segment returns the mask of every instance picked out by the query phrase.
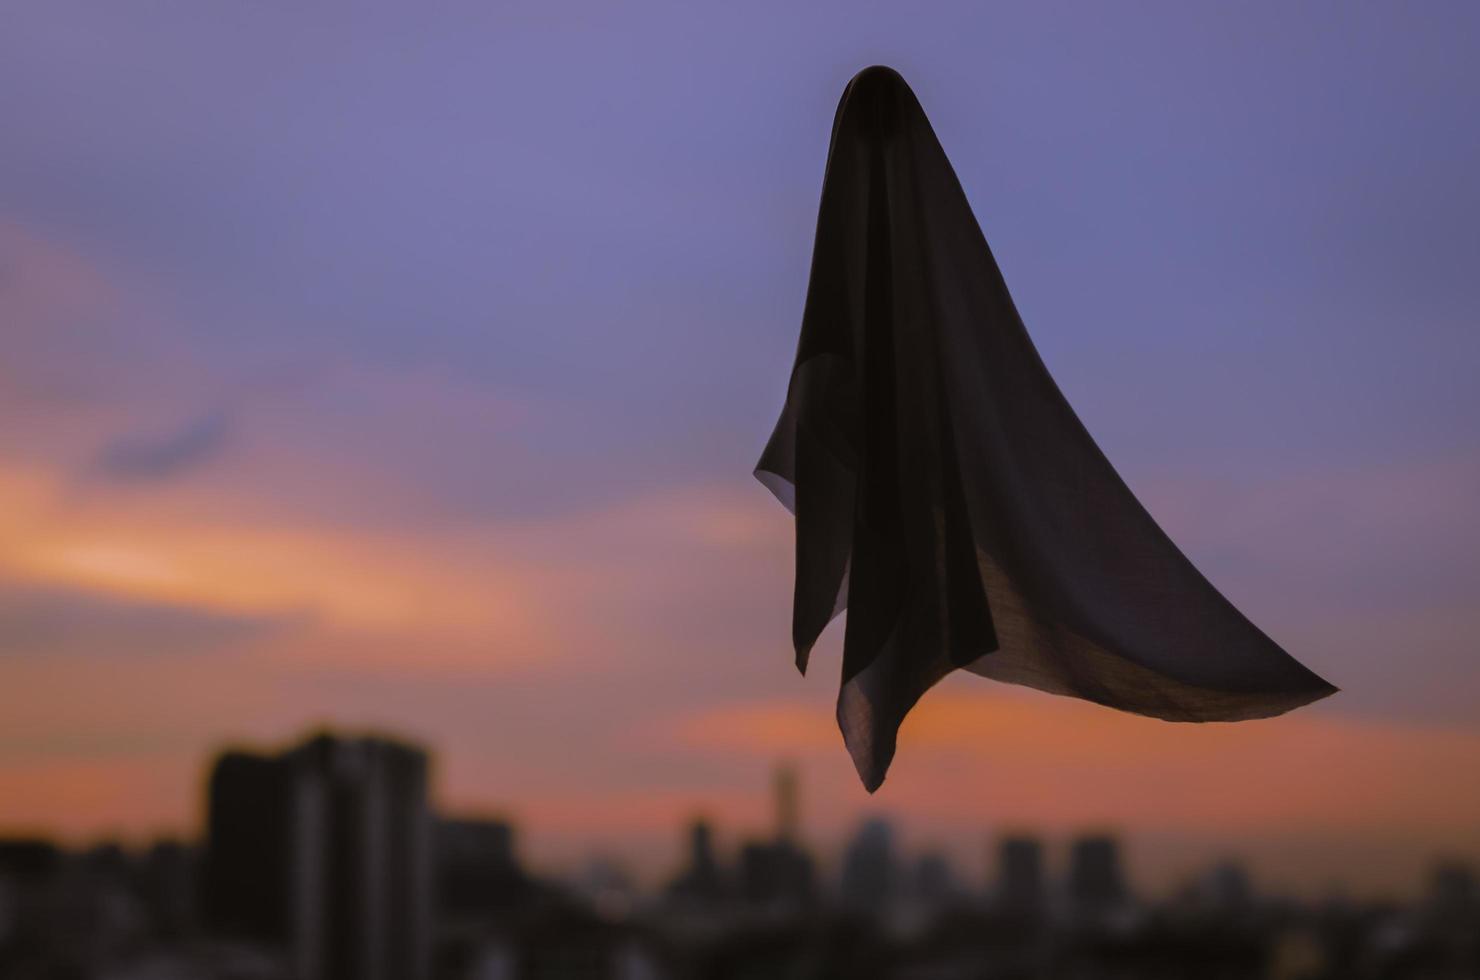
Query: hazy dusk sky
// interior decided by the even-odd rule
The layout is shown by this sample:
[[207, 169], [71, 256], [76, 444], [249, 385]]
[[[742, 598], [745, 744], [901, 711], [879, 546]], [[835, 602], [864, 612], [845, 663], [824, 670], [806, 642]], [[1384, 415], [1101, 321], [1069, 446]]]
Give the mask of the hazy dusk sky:
[[[680, 822], [708, 811], [728, 838], [766, 826], [768, 771], [782, 757], [801, 766], [807, 832], [830, 841], [869, 811], [899, 817], [911, 841], [947, 846], [975, 870], [991, 834], [1026, 825], [1059, 840], [1081, 828], [1116, 827], [1142, 850], [1148, 880], [1233, 852], [1279, 883], [1405, 888], [1437, 853], [1480, 855], [1480, 32], [1477, 4], [1034, 4], [36, 3], [0, 11], [0, 831], [47, 830], [75, 840], [196, 830], [203, 766], [225, 742], [280, 744], [319, 724], [401, 731], [438, 751], [437, 795], [450, 809], [511, 813], [530, 857], [555, 866], [602, 847], [656, 872], [676, 862]], [[959, 675], [929, 694], [907, 723], [890, 780], [873, 799], [862, 792], [832, 720], [839, 638], [831, 632], [805, 680], [790, 666], [791, 521], [749, 474], [780, 404], [796, 341], [832, 112], [849, 76], [879, 61], [902, 71], [934, 122], [1048, 367], [1122, 475], [1199, 567], [1258, 624], [1343, 693], [1279, 720], [1179, 727]]]

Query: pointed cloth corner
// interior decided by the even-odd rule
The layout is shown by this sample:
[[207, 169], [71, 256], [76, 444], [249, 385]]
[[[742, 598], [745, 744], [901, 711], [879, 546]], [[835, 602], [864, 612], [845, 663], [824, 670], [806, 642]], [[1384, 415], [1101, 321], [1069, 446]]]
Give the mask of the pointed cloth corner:
[[755, 474], [795, 514], [796, 550], [793, 641], [799, 669], [828, 621], [847, 608], [838, 722], [863, 784], [872, 792], [884, 780], [904, 716], [929, 687], [956, 668], [1173, 722], [1229, 721], [1272, 716], [1327, 696], [1337, 690], [1281, 649], [1215, 590], [1152, 519], [1103, 455], [1058, 389], [1031, 342], [963, 191], [915, 96], [896, 71], [876, 66], [857, 74], [844, 92], [833, 126], [798, 352], [782, 413]]

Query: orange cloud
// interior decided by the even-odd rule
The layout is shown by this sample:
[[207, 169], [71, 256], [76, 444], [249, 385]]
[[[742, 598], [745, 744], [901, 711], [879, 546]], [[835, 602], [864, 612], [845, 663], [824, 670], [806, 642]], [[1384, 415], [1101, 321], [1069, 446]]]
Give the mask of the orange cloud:
[[292, 525], [284, 520], [250, 523], [213, 520], [208, 509], [183, 504], [179, 492], [152, 506], [135, 498], [67, 496], [62, 479], [39, 468], [0, 467], [0, 572], [19, 580], [236, 614], [307, 613], [335, 627], [372, 633], [479, 636], [504, 655], [536, 649], [549, 656], [553, 638], [567, 632], [573, 609], [594, 608], [618, 611], [625, 601], [692, 590], [696, 571], [709, 583], [743, 553], [767, 562], [785, 522], [766, 520], [757, 496], [727, 495], [705, 490], [664, 491], [606, 508], [544, 520], [398, 531]]
[[[1096, 822], [1137, 827], [1229, 832], [1341, 829], [1473, 832], [1480, 824], [1480, 785], [1458, 775], [1480, 769], [1480, 733], [1358, 720], [1313, 711], [1241, 724], [1180, 725], [1131, 716], [1063, 698], [999, 688], [982, 679], [962, 677], [927, 695], [905, 723], [891, 777], [877, 797], [877, 803], [943, 821], [986, 820], [1064, 827]], [[720, 709], [684, 718], [669, 729], [671, 737], [690, 748], [775, 758], [779, 754], [826, 755], [835, 767], [847, 766], [846, 757], [830, 710], [796, 703], [767, 701]]]

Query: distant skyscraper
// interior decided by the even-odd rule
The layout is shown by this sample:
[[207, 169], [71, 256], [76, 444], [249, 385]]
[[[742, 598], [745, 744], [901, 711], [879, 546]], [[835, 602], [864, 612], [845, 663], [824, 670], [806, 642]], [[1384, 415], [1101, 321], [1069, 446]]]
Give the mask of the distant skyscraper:
[[813, 862], [800, 843], [800, 823], [798, 781], [795, 768], [783, 763], [775, 771], [773, 782], [776, 827], [774, 840], [768, 841], [749, 841], [742, 845], [739, 864], [740, 895], [749, 904], [794, 910], [811, 903], [815, 895]]
[[774, 780], [776, 815], [776, 836], [779, 841], [797, 843], [800, 831], [800, 811], [798, 777], [795, 767], [790, 764], [781, 764], [776, 770]]
[[795, 910], [811, 903], [815, 891], [812, 861], [805, 851], [786, 841], [759, 842], [752, 841], [742, 845], [740, 857], [741, 894], [750, 904]]
[[1076, 912], [1093, 915], [1105, 912], [1123, 903], [1128, 898], [1120, 863], [1118, 843], [1109, 836], [1091, 836], [1079, 839], [1072, 845], [1069, 878], [1069, 896]]
[[1043, 848], [1038, 839], [1022, 836], [1010, 836], [999, 842], [997, 868], [998, 876], [995, 894], [997, 904], [1005, 910], [1017, 912], [1035, 912], [1041, 909], [1044, 898]]
[[205, 895], [207, 913], [216, 930], [271, 944], [282, 950], [300, 980], [424, 980], [430, 969], [431, 858], [426, 756], [419, 749], [380, 738], [341, 739], [323, 735], [275, 758], [236, 752], [221, 756], [210, 778]]
[[1429, 911], [1435, 921], [1443, 925], [1468, 925], [1472, 928], [1480, 918], [1480, 880], [1472, 867], [1456, 861], [1444, 861], [1434, 868], [1430, 882]]
[[893, 830], [885, 820], [871, 819], [864, 823], [844, 854], [841, 881], [842, 900], [845, 905], [872, 912], [881, 911], [893, 896], [898, 879], [893, 848]]
[[1239, 911], [1249, 907], [1253, 899], [1253, 890], [1248, 871], [1239, 863], [1229, 859], [1216, 865], [1208, 871], [1204, 885], [1206, 899], [1214, 908], [1227, 912]]
[[684, 867], [668, 887], [670, 897], [688, 902], [711, 903], [723, 897], [723, 878], [714, 850], [712, 831], [708, 822], [698, 818], [690, 826], [688, 834], [688, 853]]
[[948, 858], [943, 853], [932, 851], [920, 855], [914, 866], [910, 886], [913, 897], [927, 906], [942, 906], [950, 904], [957, 899], [959, 889]]

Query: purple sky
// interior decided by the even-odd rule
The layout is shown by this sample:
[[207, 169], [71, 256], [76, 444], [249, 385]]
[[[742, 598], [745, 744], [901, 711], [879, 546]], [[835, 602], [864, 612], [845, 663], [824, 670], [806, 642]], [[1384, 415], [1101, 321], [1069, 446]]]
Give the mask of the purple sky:
[[[1480, 7], [1468, 2], [1354, 8], [1345, 4], [635, 4], [574, 9], [547, 4], [85, 4], [12, 3], [0, 18], [0, 494], [13, 516], [0, 522], [0, 682], [46, 710], [0, 725], [0, 778], [22, 787], [52, 766], [135, 765], [196, 766], [221, 736], [284, 738], [316, 719], [408, 726], [445, 749], [452, 795], [480, 802], [479, 778], [548, 799], [601, 783], [602, 742], [639, 724], [615, 702], [639, 694], [673, 717], [798, 696], [826, 716], [830, 667], [799, 686], [787, 653], [788, 523], [748, 476], [779, 406], [796, 340], [829, 127], [840, 90], [856, 69], [881, 61], [901, 70], [934, 121], [1047, 365], [1113, 462], [1196, 563], [1261, 626], [1344, 692], [1312, 710], [1318, 718], [1480, 735], [1480, 425]], [[92, 727], [66, 720], [78, 679], [121, 667], [95, 649], [98, 636], [174, 678], [204, 642], [231, 645], [191, 683], [242, 684], [239, 701], [160, 725], [147, 679]], [[730, 769], [655, 753], [609, 778], [683, 805], [764, 784], [762, 763]], [[479, 752], [554, 726], [592, 754], [592, 771], [474, 764]], [[272, 582], [274, 564], [361, 569], [389, 556], [401, 577], [342, 589]], [[394, 647], [434, 622], [459, 678], [399, 677]], [[513, 564], [488, 570], [487, 592], [514, 597], [491, 633], [476, 600], [439, 585], [442, 568], [482, 575], [482, 541]], [[125, 830], [193, 819], [168, 796], [116, 817]], [[148, 526], [180, 535], [174, 552], [127, 552], [127, 532]], [[516, 652], [518, 684], [476, 668], [483, 642]], [[73, 797], [60, 793], [0, 824], [50, 821]], [[692, 518], [700, 536], [670, 546], [654, 531]], [[631, 574], [631, 596], [601, 585]], [[848, 768], [839, 744], [819, 764]], [[385, 605], [413, 610], [388, 627]], [[313, 650], [286, 661], [251, 653]]]

